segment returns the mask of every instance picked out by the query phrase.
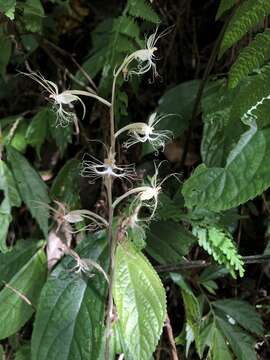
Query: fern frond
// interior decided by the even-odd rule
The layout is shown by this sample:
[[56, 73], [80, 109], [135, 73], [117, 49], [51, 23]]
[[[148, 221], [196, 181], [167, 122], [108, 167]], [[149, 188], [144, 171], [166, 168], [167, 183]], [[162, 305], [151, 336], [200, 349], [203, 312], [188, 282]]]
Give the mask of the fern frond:
[[235, 0], [221, 0], [216, 16], [216, 20], [218, 20], [224, 13], [230, 9], [235, 5], [236, 5], [237, 1]]
[[216, 261], [220, 264], [225, 265], [230, 272], [233, 277], [236, 277], [236, 272], [239, 272], [240, 277], [243, 277], [244, 273], [243, 262], [241, 255], [238, 254], [236, 247], [233, 241], [232, 237], [229, 232], [217, 226], [201, 227], [197, 226], [193, 228], [193, 232], [198, 238], [199, 245], [203, 247], [214, 259]]
[[140, 18], [146, 21], [156, 24], [160, 22], [160, 19], [158, 15], [154, 10], [150, 4], [144, 0], [129, 0], [128, 3], [128, 14], [136, 18]]
[[259, 74], [250, 77], [246, 83], [242, 85], [237, 97], [234, 101], [232, 105], [231, 113], [230, 115], [231, 119], [241, 119], [245, 123], [249, 124], [252, 119], [257, 120], [257, 124], [260, 129], [267, 123], [269, 123], [269, 113], [266, 112], [264, 117], [259, 115], [260, 112], [269, 101], [270, 97], [270, 65], [266, 65]]
[[242, 50], [240, 54], [235, 62], [232, 66], [229, 73], [229, 87], [232, 88], [238, 85], [241, 80], [255, 70], [259, 69], [263, 65], [270, 59], [270, 29], [266, 29], [264, 33], [258, 34], [248, 47]]
[[246, 0], [239, 6], [231, 20], [225, 33], [220, 49], [220, 56], [227, 50], [237, 42], [250, 30], [261, 21], [268, 15], [270, 14], [270, 0]]

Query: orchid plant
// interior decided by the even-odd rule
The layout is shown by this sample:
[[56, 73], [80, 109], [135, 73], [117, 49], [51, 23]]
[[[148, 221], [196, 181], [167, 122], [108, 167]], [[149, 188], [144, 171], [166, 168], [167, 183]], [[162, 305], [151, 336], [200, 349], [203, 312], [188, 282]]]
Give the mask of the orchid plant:
[[[56, 126], [66, 126], [73, 122], [77, 133], [79, 130], [79, 125], [77, 117], [74, 111], [73, 104], [77, 102], [82, 106], [83, 113], [81, 118], [85, 117], [86, 107], [81, 97], [86, 96], [97, 100], [109, 108], [110, 116], [110, 144], [106, 145], [106, 158], [102, 161], [90, 154], [85, 154], [81, 164], [81, 176], [88, 178], [90, 182], [94, 182], [97, 178], [102, 178], [107, 193], [108, 219], [105, 219], [99, 215], [84, 209], [79, 210], [67, 211], [63, 205], [56, 202], [59, 210], [51, 209], [57, 218], [58, 228], [68, 223], [69, 233], [76, 233], [79, 229], [75, 226], [82, 221], [88, 223], [79, 230], [90, 231], [94, 231], [101, 227], [107, 229], [110, 252], [110, 260], [109, 275], [99, 265], [90, 259], [83, 259], [65, 244], [63, 250], [65, 254], [70, 255], [77, 263], [72, 269], [75, 273], [86, 274], [93, 268], [101, 272], [109, 283], [106, 328], [105, 360], [109, 359], [110, 353], [110, 340], [113, 315], [113, 291], [115, 264], [115, 253], [118, 240], [113, 229], [114, 218], [118, 207], [126, 198], [131, 198], [130, 213], [121, 223], [127, 233], [129, 228], [141, 228], [141, 223], [148, 223], [154, 217], [158, 204], [158, 198], [164, 183], [170, 176], [177, 176], [177, 174], [172, 174], [158, 181], [160, 164], [155, 164], [155, 173], [148, 183], [133, 187], [133, 182], [138, 180], [134, 164], [119, 164], [116, 155], [116, 143], [122, 134], [127, 133], [127, 138], [122, 145], [127, 149], [136, 144], [149, 142], [155, 151], [164, 150], [166, 143], [172, 139], [172, 132], [168, 130], [160, 130], [157, 125], [165, 118], [172, 114], [162, 114], [152, 113], [147, 122], [141, 122], [133, 123], [115, 131], [115, 104], [117, 80], [121, 75], [126, 79], [135, 74], [139, 76], [152, 71], [153, 78], [158, 76], [156, 62], [157, 41], [169, 31], [158, 33], [158, 29], [146, 39], [145, 48], [137, 50], [127, 56], [113, 74], [112, 95], [110, 102], [98, 95], [95, 91], [69, 90], [60, 91], [56, 84], [46, 79], [40, 74], [32, 72], [23, 74], [37, 82], [48, 94], [53, 104], [52, 109], [57, 113], [57, 121]], [[132, 188], [117, 198], [113, 200], [113, 185], [116, 178], [132, 184]], [[142, 207], [149, 216], [140, 217]]]

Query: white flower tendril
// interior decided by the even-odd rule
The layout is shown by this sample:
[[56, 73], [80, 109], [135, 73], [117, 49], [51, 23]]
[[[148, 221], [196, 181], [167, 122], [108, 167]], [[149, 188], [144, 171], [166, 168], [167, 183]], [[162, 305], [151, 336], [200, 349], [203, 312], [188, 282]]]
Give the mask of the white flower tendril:
[[[171, 31], [171, 28], [165, 30], [158, 35], [158, 28], [156, 28], [155, 32], [149, 36], [146, 40], [146, 44], [144, 49], [137, 50], [125, 58], [124, 62], [118, 69], [115, 73], [116, 77], [122, 71], [126, 80], [128, 76], [133, 74], [140, 75], [144, 74], [152, 69], [153, 79], [159, 75], [157, 71], [155, 62], [158, 58], [153, 54], [158, 50], [156, 45], [158, 40], [162, 37], [168, 34], [169, 31]], [[137, 63], [137, 67], [129, 69], [130, 64], [135, 60]]]
[[58, 87], [54, 82], [47, 80], [40, 74], [34, 72], [28, 73], [21, 72], [22, 74], [27, 76], [38, 83], [49, 93], [49, 98], [53, 100], [53, 109], [56, 113], [57, 117], [56, 126], [66, 127], [73, 121], [75, 125], [78, 133], [78, 127], [77, 120], [76, 116], [73, 111], [66, 109], [72, 107], [74, 102], [80, 102], [83, 109], [83, 114], [82, 118], [84, 118], [86, 111], [85, 105], [78, 95], [91, 97], [96, 99], [100, 101], [106, 105], [110, 107], [110, 103], [106, 100], [98, 96], [94, 91], [90, 92], [79, 90], [66, 90], [60, 93]]
[[155, 162], [155, 173], [151, 179], [149, 186], [143, 186], [132, 189], [127, 192], [115, 200], [112, 205], [114, 209], [122, 200], [131, 195], [136, 194], [135, 201], [138, 201], [141, 205], [149, 208], [151, 212], [150, 216], [139, 220], [143, 221], [147, 221], [152, 219], [156, 211], [158, 204], [158, 196], [162, 189], [162, 185], [171, 177], [175, 177], [179, 181], [179, 173], [173, 173], [166, 176], [162, 181], [158, 181], [158, 175], [159, 169], [163, 161], [157, 166]]
[[164, 130], [156, 129], [156, 127], [160, 121], [169, 116], [171, 116], [174, 114], [160, 115], [158, 116], [156, 112], [151, 114], [149, 118], [148, 123], [136, 123], [128, 125], [124, 127], [115, 133], [115, 138], [125, 131], [128, 131], [129, 139], [124, 143], [124, 147], [128, 148], [138, 143], [142, 143], [149, 142], [156, 152], [161, 147], [163, 152], [165, 147], [166, 142], [171, 141], [173, 134], [170, 130]]
[[107, 158], [102, 162], [91, 155], [87, 154], [86, 153], [85, 158], [87, 156], [91, 158], [89, 160], [83, 159], [81, 167], [81, 176], [91, 178], [93, 183], [97, 178], [109, 176], [128, 180], [130, 182], [137, 179], [135, 168], [134, 164], [124, 165], [116, 165], [115, 160], [113, 159]]

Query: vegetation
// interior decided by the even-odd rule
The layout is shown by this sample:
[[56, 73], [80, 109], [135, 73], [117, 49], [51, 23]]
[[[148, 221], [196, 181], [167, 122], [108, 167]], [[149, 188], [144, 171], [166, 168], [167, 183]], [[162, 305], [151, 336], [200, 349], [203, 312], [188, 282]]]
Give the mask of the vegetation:
[[78, 0], [0, 0], [0, 248], [0, 360], [101, 360], [118, 359], [133, 360], [168, 359], [243, 360], [270, 359], [269, 330], [270, 316], [269, 289], [270, 151], [270, 33], [269, 26], [270, 4], [268, 0], [226, 0], [205, 2], [164, 0], [87, 1]]

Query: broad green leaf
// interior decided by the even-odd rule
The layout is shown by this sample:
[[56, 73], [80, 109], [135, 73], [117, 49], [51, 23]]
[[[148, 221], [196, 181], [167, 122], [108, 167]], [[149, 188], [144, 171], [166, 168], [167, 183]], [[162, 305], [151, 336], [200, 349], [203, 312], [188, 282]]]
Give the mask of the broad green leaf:
[[28, 30], [32, 32], [39, 32], [41, 29], [42, 23], [42, 19], [44, 16], [44, 10], [40, 0], [26, 0], [24, 4], [23, 5], [23, 16], [26, 28]]
[[182, 260], [183, 256], [187, 255], [192, 247], [196, 241], [196, 237], [186, 230], [179, 224], [175, 222], [171, 221], [158, 221], [152, 223], [147, 233], [147, 243], [146, 250], [149, 255], [161, 264], [176, 263]]
[[11, 212], [11, 208], [14, 206], [19, 207], [21, 203], [20, 195], [17, 190], [15, 182], [12, 174], [8, 167], [3, 160], [0, 159], [0, 190], [3, 191], [4, 198], [0, 205], [0, 251], [4, 252], [8, 249], [6, 245], [6, 239], [10, 222], [12, 221]]
[[31, 350], [30, 345], [27, 344], [22, 346], [16, 351], [14, 360], [27, 360], [31, 359]]
[[[101, 348], [101, 344], [103, 336], [103, 324], [104, 320], [107, 285], [103, 275], [94, 271], [95, 276], [91, 277], [76, 273], [70, 270], [76, 265], [72, 258], [66, 257], [55, 269], [50, 276], [42, 291], [37, 311], [32, 338], [32, 360], [82, 360], [97, 359]], [[88, 258], [99, 263], [106, 271], [108, 264], [107, 237], [88, 237], [83, 240], [76, 251], [84, 259]]]
[[247, 302], [235, 299], [226, 299], [224, 300], [218, 300], [212, 303], [213, 306], [224, 313], [226, 315], [230, 316], [234, 321], [240, 325], [245, 329], [258, 335], [263, 335], [263, 325], [262, 321], [260, 317], [255, 310], [256, 309]]
[[233, 360], [233, 358], [226, 343], [226, 340], [218, 328], [214, 326], [211, 351], [212, 353], [212, 359], [215, 360]]
[[198, 166], [190, 178], [184, 184], [183, 189], [183, 193], [187, 207], [191, 208], [194, 206], [201, 207], [216, 212], [233, 208], [251, 199], [260, 194], [268, 188], [270, 184], [270, 175], [268, 169], [265, 165], [269, 159], [270, 153], [270, 128], [261, 129], [257, 129], [256, 124], [251, 124], [250, 129], [243, 134], [235, 147], [230, 153], [224, 168], [218, 167], [208, 168], [203, 164]]
[[118, 322], [126, 360], [149, 360], [156, 347], [163, 328], [166, 312], [166, 298], [163, 286], [158, 276], [146, 258], [140, 251], [136, 251], [132, 244], [126, 242], [118, 245], [116, 253], [115, 278], [114, 289], [113, 293], [118, 315]]
[[45, 140], [48, 132], [48, 119], [47, 121], [48, 109], [44, 108], [36, 114], [31, 121], [30, 125], [28, 127], [26, 134], [26, 139], [28, 144], [36, 148], [37, 153], [40, 157], [40, 151], [41, 147]]
[[2, 12], [8, 17], [12, 20], [14, 20], [14, 16], [16, 3], [16, 0], [1, 0], [0, 3], [0, 11]]
[[41, 244], [40, 242], [34, 242], [27, 240], [19, 240], [15, 245], [12, 250], [4, 254], [0, 254], [0, 285], [4, 281], [9, 282], [12, 277], [24, 266], [37, 251]]
[[4, 145], [10, 145], [20, 152], [24, 153], [26, 149], [27, 145], [26, 137], [27, 125], [26, 121], [22, 121], [21, 122], [22, 118], [17, 118], [20, 122], [16, 129], [15, 133], [13, 134], [12, 138], [10, 138], [10, 134], [11, 128], [6, 128], [4, 132], [3, 131], [4, 141]]
[[[5, 74], [7, 65], [8, 65], [10, 59], [12, 47], [12, 44], [11, 39], [6, 36], [2, 35], [0, 35], [0, 46], [1, 50], [0, 57], [0, 74], [3, 76]], [[0, 10], [1, 8], [1, 0], [0, 2]]]
[[[0, 321], [1, 325], [0, 330], [0, 339], [3, 339], [17, 332], [30, 318], [34, 311], [34, 307], [37, 303], [40, 293], [42, 287], [46, 277], [46, 258], [43, 249], [41, 249], [15, 274], [0, 293]], [[26, 301], [30, 301], [32, 305], [31, 305]], [[22, 298], [26, 296], [26, 299]]]
[[228, 323], [222, 319], [216, 316], [216, 320], [219, 329], [229, 343], [238, 360], [256, 360], [257, 358], [255, 350], [255, 340], [249, 335], [235, 325], [233, 326]]
[[70, 209], [74, 209], [80, 207], [79, 186], [79, 168], [80, 162], [75, 159], [71, 159], [66, 163], [58, 173], [56, 177], [53, 182], [51, 189], [51, 195], [52, 199], [56, 199], [70, 207]]
[[[11, 147], [8, 147], [7, 150], [8, 156], [8, 160], [13, 172], [15, 179], [17, 183], [22, 200], [25, 202], [31, 213], [38, 223], [46, 238], [48, 231], [48, 222], [49, 212], [46, 206], [50, 201], [47, 192], [47, 188], [45, 184], [42, 180], [37, 172], [33, 169], [29, 163], [26, 158], [17, 151]], [[46, 204], [42, 207], [41, 203]]]
[[241, 39], [245, 34], [261, 21], [263, 21], [266, 16], [270, 14], [270, 4], [268, 0], [247, 0], [242, 2], [235, 12], [227, 28], [222, 41], [220, 48], [220, 56], [228, 49]]

